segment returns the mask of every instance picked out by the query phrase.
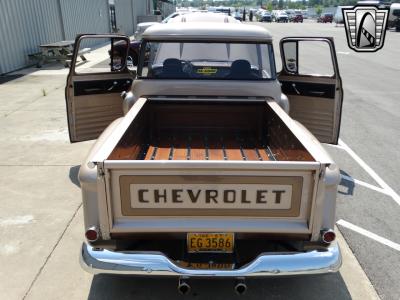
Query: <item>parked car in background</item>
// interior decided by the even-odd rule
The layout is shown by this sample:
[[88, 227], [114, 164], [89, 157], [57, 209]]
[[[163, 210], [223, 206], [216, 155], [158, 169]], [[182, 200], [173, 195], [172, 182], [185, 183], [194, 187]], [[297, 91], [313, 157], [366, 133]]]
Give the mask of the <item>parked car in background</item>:
[[396, 31], [400, 31], [400, 3], [392, 3], [390, 7], [390, 11], [388, 19], [388, 28], [396, 27]]
[[217, 13], [222, 13], [230, 16], [232, 11], [233, 10], [229, 7], [216, 7], [218, 8], [214, 8], [216, 9], [212, 11], [215, 11]]
[[[173, 13], [164, 19], [161, 23], [168, 23], [191, 22], [209, 22], [232, 23], [238, 23], [239, 21], [232, 17], [222, 13], [215, 13], [204, 11], [198, 11], [194, 12], [190, 11], [181, 11]], [[138, 62], [140, 49], [142, 41], [142, 35], [146, 29], [156, 24], [160, 24], [157, 22], [144, 22], [137, 25], [137, 30], [135, 33], [135, 40], [131, 41], [128, 53], [129, 61], [133, 66], [137, 66]], [[116, 44], [114, 51], [119, 51], [118, 47], [123, 47]]]
[[273, 18], [275, 22], [282, 23], [288, 23], [289, 17], [288, 19], [288, 15], [285, 12], [281, 11], [280, 11], [276, 13]]
[[243, 20], [243, 14], [238, 11], [236, 13], [235, 11], [234, 17], [236, 20], [241, 21]]
[[194, 22], [207, 22], [228, 23], [240, 23], [240, 21], [233, 17], [223, 13], [203, 12], [198, 11], [198, 12], [191, 13], [183, 15], [176, 17], [168, 22], [168, 23], [172, 23], [187, 22], [185, 23]]
[[[142, 35], [146, 29], [156, 24], [159, 24], [159, 22], [144, 22], [137, 24], [137, 29], [134, 34], [135, 39], [131, 41], [129, 49], [128, 55], [130, 58], [131, 63], [135, 66], [137, 65], [138, 61], [139, 53], [142, 39]], [[175, 18], [188, 14], [192, 14], [193, 12], [188, 10], [184, 10], [182, 11], [178, 11], [173, 13], [169, 15], [160, 22], [163, 23], [168, 23], [175, 19]]]
[[156, 24], [159, 24], [159, 22], [142, 22], [137, 24], [137, 28], [134, 34], [135, 39], [137, 40], [141, 40], [141, 36], [143, 33], [147, 28]]
[[331, 13], [326, 13], [322, 14], [322, 15], [318, 17], [317, 22], [320, 23], [332, 23], [333, 19], [333, 14]]
[[288, 19], [290, 22], [295, 15], [295, 11], [293, 9], [290, 9], [283, 11], [287, 14], [288, 18]]
[[396, 32], [400, 32], [400, 16], [395, 20], [394, 25]]
[[262, 15], [266, 12], [268, 11], [264, 10], [266, 9], [260, 8], [255, 12], [257, 13], [255, 13], [257, 17], [261, 18]]
[[354, 6], [338, 6], [334, 16], [334, 20], [337, 26], [339, 24], [344, 24], [342, 9], [345, 8], [351, 8]]
[[303, 23], [303, 16], [300, 12], [299, 14], [294, 15], [291, 20], [291, 22], [292, 22], [299, 23], [297, 22]]
[[307, 10], [303, 10], [301, 11], [303, 18], [304, 19], [308, 19], [308, 14]]
[[272, 16], [270, 12], [264, 12], [261, 16], [259, 20], [261, 22], [272, 22]]

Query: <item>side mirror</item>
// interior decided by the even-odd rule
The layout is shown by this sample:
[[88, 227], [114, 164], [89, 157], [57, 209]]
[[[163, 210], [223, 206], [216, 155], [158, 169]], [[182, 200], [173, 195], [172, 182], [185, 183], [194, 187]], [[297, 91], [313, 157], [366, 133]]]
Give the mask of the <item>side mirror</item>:
[[286, 71], [293, 74], [297, 74], [298, 72], [298, 42], [296, 41], [284, 41], [282, 44], [283, 57], [283, 61], [284, 67]]
[[111, 65], [111, 70], [112, 72], [116, 72], [124, 70], [124, 68], [128, 67], [128, 51], [129, 45], [127, 40], [122, 38], [112, 38], [111, 41], [111, 49], [110, 53]]

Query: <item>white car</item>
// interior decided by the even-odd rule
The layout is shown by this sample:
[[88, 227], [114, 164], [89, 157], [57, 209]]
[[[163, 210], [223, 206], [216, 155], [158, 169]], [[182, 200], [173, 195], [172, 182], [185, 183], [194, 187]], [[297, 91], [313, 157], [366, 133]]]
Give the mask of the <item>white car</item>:
[[196, 12], [194, 13], [190, 13], [182, 15], [179, 16], [172, 19], [170, 19], [168, 23], [192, 22], [202, 22], [233, 23], [239, 23], [241, 22], [231, 16], [229, 16], [225, 14], [220, 13], [204, 12]]
[[[135, 31], [134, 36], [136, 40], [140, 40], [142, 39], [142, 35], [146, 29], [156, 24], [159, 24], [159, 22], [143, 22], [138, 24], [137, 25], [137, 30]], [[161, 23], [168, 23], [178, 16], [181, 16], [185, 14], [191, 13], [191, 11], [178, 11], [171, 14], [162, 20]]]
[[273, 18], [276, 21], [274, 22], [282, 23], [280, 22], [287, 23], [288, 23], [289, 18], [288, 16], [285, 12], [281, 11], [277, 13], [276, 13]]

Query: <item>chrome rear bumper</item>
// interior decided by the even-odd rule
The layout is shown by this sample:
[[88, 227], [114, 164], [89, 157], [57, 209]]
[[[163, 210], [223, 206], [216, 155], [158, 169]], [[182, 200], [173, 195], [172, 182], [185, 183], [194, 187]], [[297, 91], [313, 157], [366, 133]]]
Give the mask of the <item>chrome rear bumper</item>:
[[95, 250], [90, 246], [83, 242], [80, 258], [80, 262], [83, 269], [92, 274], [118, 274], [152, 276], [166, 275], [167, 276], [185, 276], [190, 277], [198, 276], [221, 277], [252, 277], [317, 274], [336, 272], [340, 268], [342, 261], [340, 250], [336, 242], [324, 251], [313, 250], [308, 252], [281, 254], [262, 254], [250, 263], [238, 269], [232, 270], [204, 270], [183, 268], [177, 265], [160, 252], [114, 252], [106, 250]]

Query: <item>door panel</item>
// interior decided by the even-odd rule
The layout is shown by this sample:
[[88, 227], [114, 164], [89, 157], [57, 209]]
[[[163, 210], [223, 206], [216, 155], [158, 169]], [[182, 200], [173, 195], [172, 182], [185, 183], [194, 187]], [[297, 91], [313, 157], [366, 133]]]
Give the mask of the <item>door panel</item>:
[[[290, 116], [304, 125], [309, 130], [313, 133], [320, 142], [337, 144], [339, 135], [342, 100], [343, 96], [341, 80], [339, 72], [333, 42], [330, 38], [286, 38], [281, 41], [281, 49], [283, 69], [279, 75], [279, 79], [282, 85], [282, 92], [288, 96], [290, 105]], [[299, 73], [299, 61], [302, 57], [299, 53], [299, 42], [305, 43], [309, 41], [318, 42], [329, 44], [327, 56], [325, 52], [324, 59], [332, 59], [330, 67], [333, 73], [332, 75], [302, 74]], [[326, 70], [328, 63], [320, 61], [317, 65], [318, 58], [312, 57], [309, 60], [301, 61], [302, 66], [300, 69], [307, 69], [309, 63], [311, 71], [314, 66], [319, 66], [323, 63]], [[316, 54], [311, 53], [312, 56]]]
[[123, 78], [121, 79], [118, 78], [114, 79], [102, 80], [74, 81], [74, 96], [90, 95], [99, 94], [107, 94], [120, 93], [124, 91], [131, 86], [132, 82], [132, 78]]
[[114, 120], [122, 116], [123, 115], [121, 101], [114, 95], [111, 94], [99, 96], [94, 99], [92, 95], [76, 97], [74, 108], [75, 111], [74, 130], [75, 138], [81, 140], [88, 140], [97, 138], [106, 127]]
[[[70, 72], [67, 80], [66, 97], [70, 141], [75, 142], [96, 139], [111, 122], [123, 115], [121, 92], [130, 90], [133, 80], [133, 74], [127, 69], [126, 64], [127, 47], [121, 47], [121, 41], [128, 43], [125, 37], [117, 35], [86, 35], [77, 37], [75, 50]], [[95, 45], [90, 54], [85, 54], [88, 62], [82, 62], [78, 61], [80, 45]], [[100, 45], [96, 45], [95, 40], [98, 39], [102, 42]], [[108, 39], [110, 43], [104, 43]]]
[[289, 95], [297, 96], [299, 92], [302, 96], [317, 97], [335, 99], [335, 81], [332, 81], [330, 84], [322, 82], [318, 82], [314, 78], [313, 82], [306, 82], [306, 80], [300, 81], [300, 82], [291, 78], [287, 78], [287, 81], [282, 81], [282, 92]]

